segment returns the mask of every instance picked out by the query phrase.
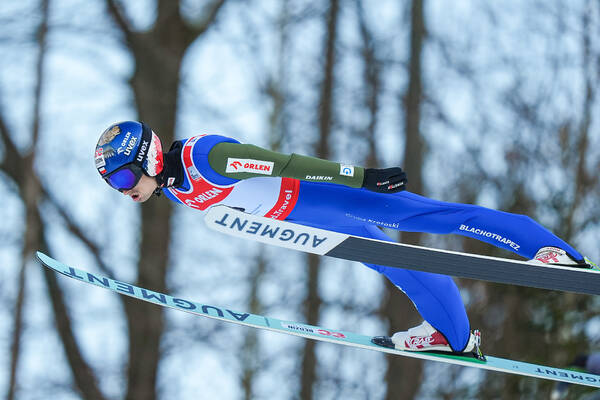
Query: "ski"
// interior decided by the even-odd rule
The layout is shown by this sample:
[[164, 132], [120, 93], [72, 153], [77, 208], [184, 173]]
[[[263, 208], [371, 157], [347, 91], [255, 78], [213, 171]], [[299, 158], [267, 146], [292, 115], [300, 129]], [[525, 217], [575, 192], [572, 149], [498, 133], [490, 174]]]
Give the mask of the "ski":
[[582, 268], [534, 264], [523, 261], [443, 250], [359, 237], [248, 214], [225, 206], [216, 206], [209, 209], [204, 218], [208, 227], [223, 233], [278, 246], [315, 254], [354, 261], [448, 275], [457, 277], [546, 289], [588, 294], [600, 294], [600, 268]]
[[489, 356], [485, 356], [485, 361], [469, 356], [428, 352], [409, 352], [381, 346], [372, 343], [372, 336], [331, 329], [232, 310], [224, 307], [199, 303], [185, 299], [164, 294], [105, 277], [99, 274], [87, 272], [62, 263], [38, 251], [37, 258], [42, 264], [58, 273], [78, 281], [90, 284], [160, 306], [187, 312], [195, 315], [246, 326], [347, 346], [354, 347], [421, 359], [508, 373], [600, 388], [600, 376], [506, 359]]

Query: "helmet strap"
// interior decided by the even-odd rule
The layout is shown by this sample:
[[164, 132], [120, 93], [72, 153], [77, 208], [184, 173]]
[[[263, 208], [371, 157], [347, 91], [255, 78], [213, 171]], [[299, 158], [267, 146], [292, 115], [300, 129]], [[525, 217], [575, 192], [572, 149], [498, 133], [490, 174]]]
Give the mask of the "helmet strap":
[[156, 176], [150, 178], [154, 178], [157, 183], [157, 186], [154, 191], [153, 194], [157, 196], [158, 197], [160, 196], [162, 192], [162, 188], [164, 187], [163, 178], [163, 173], [162, 171]]

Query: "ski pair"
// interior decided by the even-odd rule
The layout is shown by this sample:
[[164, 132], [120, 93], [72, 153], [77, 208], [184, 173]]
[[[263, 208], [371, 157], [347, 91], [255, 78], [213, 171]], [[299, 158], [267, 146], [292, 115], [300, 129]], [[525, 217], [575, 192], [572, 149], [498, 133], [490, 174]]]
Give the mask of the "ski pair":
[[485, 359], [448, 353], [402, 351], [386, 347], [373, 343], [373, 336], [326, 328], [236, 311], [223, 307], [199, 303], [185, 299], [164, 294], [105, 277], [99, 274], [87, 272], [62, 263], [38, 251], [37, 257], [43, 265], [74, 280], [90, 284], [160, 306], [187, 312], [196, 315], [260, 329], [298, 336], [310, 339], [404, 356], [507, 373], [583, 385], [600, 388], [600, 376], [591, 374], [533, 364], [490, 356], [486, 356]]
[[209, 228], [231, 235], [261, 242], [268, 244], [320, 255], [360, 262], [448, 275], [457, 277], [530, 287], [587, 294], [600, 294], [600, 270], [596, 268], [581, 268], [547, 264], [534, 264], [523, 261], [436, 249], [359, 237], [248, 214], [225, 206], [214, 206], [205, 214], [205, 222]]

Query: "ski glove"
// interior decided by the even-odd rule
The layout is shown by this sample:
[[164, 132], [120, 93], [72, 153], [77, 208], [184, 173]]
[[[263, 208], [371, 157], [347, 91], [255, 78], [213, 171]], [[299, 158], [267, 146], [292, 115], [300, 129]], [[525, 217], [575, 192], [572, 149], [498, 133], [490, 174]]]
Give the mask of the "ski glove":
[[369, 168], [364, 170], [364, 178], [362, 186], [368, 190], [381, 193], [393, 193], [405, 190], [407, 181], [406, 174], [400, 167], [393, 167], [392, 168], [380, 169]]

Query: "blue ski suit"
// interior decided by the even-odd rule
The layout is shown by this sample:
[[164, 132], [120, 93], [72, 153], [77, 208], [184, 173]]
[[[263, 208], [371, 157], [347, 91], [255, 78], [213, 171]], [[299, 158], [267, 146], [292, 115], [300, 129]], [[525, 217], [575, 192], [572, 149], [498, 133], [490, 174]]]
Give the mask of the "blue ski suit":
[[[258, 177], [240, 180], [225, 176], [211, 167], [207, 156], [214, 145], [221, 142], [238, 142], [215, 134], [183, 140], [180, 161], [184, 172], [183, 181], [176, 187], [164, 188], [163, 192], [172, 200], [202, 210], [216, 204], [223, 204], [244, 209], [248, 212], [290, 221], [300, 224], [368, 238], [392, 241], [379, 227], [383, 227], [412, 232], [425, 232], [439, 234], [457, 234], [477, 239], [514, 252], [530, 260], [542, 246], [555, 246], [561, 248], [577, 259], [583, 258], [576, 250], [528, 217], [494, 210], [474, 205], [451, 203], [434, 200], [406, 191], [390, 194], [377, 193], [361, 188], [354, 188], [338, 184], [303, 181], [277, 177]], [[458, 289], [452, 278], [448, 276], [370, 264], [364, 264], [386, 277], [410, 298], [423, 318], [444, 335], [454, 351], [461, 351], [467, 344], [470, 333], [469, 321]], [[281, 207], [284, 192], [283, 187], [296, 187], [287, 191], [295, 195], [295, 205], [291, 203], [285, 213], [273, 216], [263, 207], [264, 199], [258, 199], [255, 204], [247, 204], [253, 196], [267, 196], [270, 191], [279, 199], [276, 206]]]

